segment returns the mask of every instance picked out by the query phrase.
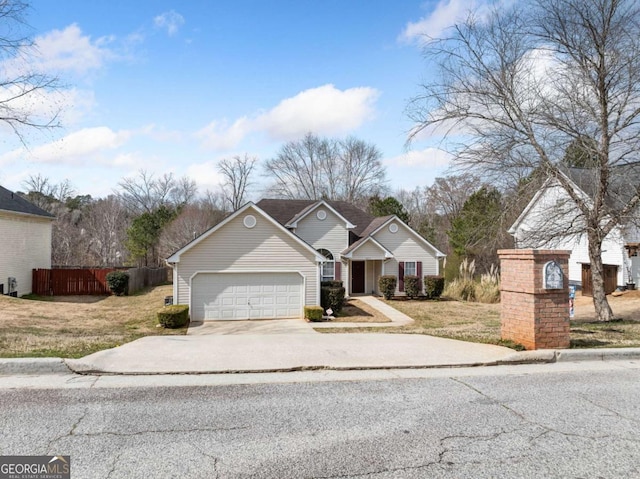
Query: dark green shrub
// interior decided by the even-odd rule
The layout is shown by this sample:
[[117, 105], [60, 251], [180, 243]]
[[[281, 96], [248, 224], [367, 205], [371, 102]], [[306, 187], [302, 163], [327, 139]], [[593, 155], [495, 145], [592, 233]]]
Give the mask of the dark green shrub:
[[404, 275], [404, 287], [406, 295], [410, 298], [415, 298], [420, 295], [421, 287], [421, 282], [419, 276], [409, 275]]
[[435, 299], [440, 298], [444, 289], [445, 282], [445, 278], [441, 276], [424, 276], [424, 288], [425, 296], [429, 299]]
[[393, 275], [384, 275], [379, 278], [379, 289], [385, 299], [389, 300], [393, 298], [396, 289], [397, 283], [397, 277]]
[[339, 288], [343, 287], [343, 285], [342, 281], [336, 280], [331, 280], [329, 281], [322, 281], [321, 283], [321, 287]]
[[341, 287], [321, 287], [321, 305], [324, 310], [331, 309], [335, 315], [340, 312], [343, 306], [345, 295], [345, 288], [340, 286]]
[[179, 328], [185, 325], [189, 322], [189, 317], [188, 313], [189, 309], [188, 305], [174, 305], [170, 306], [167, 306], [157, 312], [158, 322], [165, 328]]
[[304, 306], [304, 313], [305, 319], [308, 319], [309, 321], [316, 322], [322, 321], [324, 311], [321, 306]]
[[114, 271], [106, 274], [106, 281], [109, 288], [115, 295], [120, 296], [126, 293], [128, 288], [129, 276], [126, 272], [120, 271]]

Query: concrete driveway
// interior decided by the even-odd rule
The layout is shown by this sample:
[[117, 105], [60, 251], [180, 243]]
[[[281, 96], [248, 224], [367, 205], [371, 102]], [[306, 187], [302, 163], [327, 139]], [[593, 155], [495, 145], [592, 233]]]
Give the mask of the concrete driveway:
[[220, 321], [193, 322], [189, 326], [187, 336], [224, 335], [244, 335], [299, 334], [318, 334], [313, 329], [310, 324], [301, 319], [286, 320]]

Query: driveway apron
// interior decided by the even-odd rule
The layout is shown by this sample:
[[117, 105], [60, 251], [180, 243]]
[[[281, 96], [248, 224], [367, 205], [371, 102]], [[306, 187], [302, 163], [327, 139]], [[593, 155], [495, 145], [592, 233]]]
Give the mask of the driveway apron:
[[313, 329], [310, 324], [301, 319], [293, 319], [291, 320], [260, 320], [246, 321], [240, 320], [195, 322], [190, 324], [187, 333], [190, 336], [219, 335], [236, 335], [291, 334], [318, 334]]

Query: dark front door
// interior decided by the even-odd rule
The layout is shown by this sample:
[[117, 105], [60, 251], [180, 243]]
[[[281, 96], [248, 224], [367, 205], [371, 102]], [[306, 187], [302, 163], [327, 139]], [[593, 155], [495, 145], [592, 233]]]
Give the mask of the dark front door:
[[351, 263], [351, 287], [351, 293], [355, 294], [364, 293], [365, 291], [365, 261], [356, 261]]

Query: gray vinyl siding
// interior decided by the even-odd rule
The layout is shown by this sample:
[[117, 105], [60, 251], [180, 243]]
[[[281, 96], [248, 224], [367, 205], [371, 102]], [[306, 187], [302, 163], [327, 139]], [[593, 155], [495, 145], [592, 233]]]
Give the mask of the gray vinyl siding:
[[[390, 233], [388, 224], [373, 236], [378, 241], [394, 255], [394, 258], [389, 260], [384, 264], [382, 274], [398, 276], [399, 262], [410, 261], [422, 261], [422, 275], [438, 275], [438, 261], [435, 251], [419, 239], [414, 236], [403, 223], [396, 222], [399, 230], [395, 233]], [[397, 289], [396, 293], [404, 294]]]
[[385, 257], [385, 252], [379, 247], [370, 241], [369, 241], [358, 248], [352, 255], [351, 259], [356, 261], [358, 260], [377, 259], [381, 259]]
[[[341, 255], [339, 254], [348, 247], [348, 243], [349, 233], [345, 226], [345, 222], [327, 208], [319, 207], [304, 218], [298, 224], [294, 233], [317, 250], [323, 248], [328, 250], [333, 254], [335, 261], [340, 261]], [[341, 279], [346, 285], [347, 277], [347, 269], [343, 263], [341, 270]], [[327, 215], [324, 221], [319, 220], [316, 215], [319, 210], [324, 210]]]
[[[305, 277], [305, 305], [317, 305], [317, 299], [319, 272], [314, 254], [285, 232], [256, 212], [249, 209], [215, 231], [211, 235], [181, 254], [176, 275], [178, 304], [189, 304], [189, 287], [190, 279], [197, 271], [298, 271]], [[248, 214], [253, 214], [258, 222], [255, 227], [248, 229], [243, 224], [243, 219]]]

